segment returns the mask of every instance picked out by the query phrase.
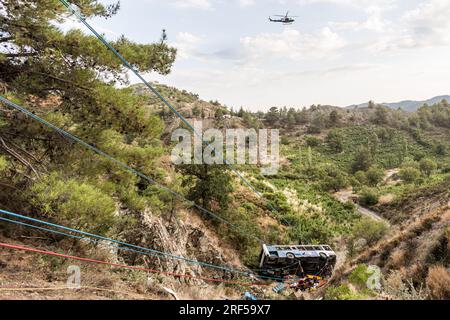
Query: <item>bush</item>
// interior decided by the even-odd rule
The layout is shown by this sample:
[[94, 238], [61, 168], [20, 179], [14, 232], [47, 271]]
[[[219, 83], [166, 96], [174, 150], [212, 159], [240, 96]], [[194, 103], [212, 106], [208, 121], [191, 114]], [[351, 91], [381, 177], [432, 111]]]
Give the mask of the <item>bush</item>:
[[357, 181], [362, 185], [367, 185], [368, 182], [367, 179], [366, 173], [363, 171], [357, 171], [354, 176]]
[[338, 286], [332, 286], [328, 287], [325, 293], [324, 299], [327, 300], [351, 300], [352, 298], [352, 292], [350, 288], [346, 285], [340, 285]]
[[307, 146], [312, 147], [316, 147], [320, 145], [321, 145], [322, 141], [321, 140], [317, 138], [312, 136], [308, 136], [306, 139], [306, 142]]
[[324, 218], [318, 217], [313, 219], [302, 216], [297, 216], [295, 227], [289, 229], [288, 235], [291, 240], [296, 243], [328, 243], [333, 237], [333, 232], [329, 223]]
[[344, 147], [343, 142], [344, 139], [342, 134], [339, 132], [335, 130], [333, 130], [327, 135], [326, 140], [327, 143], [330, 148], [336, 153], [340, 153], [342, 152]]
[[430, 176], [433, 171], [437, 169], [437, 164], [432, 160], [428, 158], [424, 158], [419, 162], [420, 169], [425, 175]]
[[106, 194], [91, 185], [72, 179], [66, 180], [58, 174], [52, 173], [35, 184], [31, 188], [31, 203], [40, 208], [41, 212], [51, 216], [61, 223], [66, 224], [92, 232], [104, 234], [115, 224], [116, 218], [114, 214], [116, 209], [114, 200]]
[[284, 136], [282, 136], [281, 139], [280, 143], [283, 145], [289, 145], [290, 141], [288, 137]]
[[327, 191], [332, 190], [337, 192], [338, 191], [348, 186], [348, 181], [340, 169], [336, 167], [328, 167], [326, 170], [327, 175], [324, 177], [322, 185], [325, 190]]
[[379, 200], [379, 197], [376, 191], [372, 190], [374, 189], [364, 188], [366, 189], [363, 189], [359, 196], [359, 201], [361, 205], [366, 206], [372, 206], [378, 204]]
[[365, 239], [368, 245], [371, 245], [380, 240], [383, 236], [387, 234], [388, 230], [388, 227], [385, 222], [377, 221], [367, 218], [365, 218], [356, 223], [353, 228], [352, 233], [352, 238], [356, 240], [357, 239]]
[[366, 148], [362, 148], [357, 151], [354, 160], [352, 164], [352, 171], [355, 172], [362, 171], [366, 171], [371, 167], [373, 159], [372, 158], [370, 151]]
[[450, 276], [449, 272], [445, 267], [439, 266], [432, 266], [429, 270], [428, 275], [426, 279], [426, 283], [430, 291], [430, 294], [433, 299], [446, 300], [450, 299]]
[[414, 183], [420, 178], [421, 174], [421, 173], [418, 169], [411, 167], [404, 167], [406, 168], [402, 168], [399, 173], [400, 178], [406, 183]]
[[442, 143], [438, 144], [435, 148], [435, 152], [438, 156], [439, 155], [443, 156], [447, 154], [447, 147], [443, 144]]
[[384, 170], [381, 168], [377, 166], [374, 166], [370, 167], [366, 174], [366, 178], [369, 185], [373, 186], [377, 186], [382, 180], [384, 176]]
[[368, 269], [367, 265], [362, 264], [360, 265], [359, 265], [353, 270], [349, 276], [348, 280], [353, 284], [357, 286], [361, 289], [367, 289], [367, 282], [371, 274], [369, 272], [368, 274]]

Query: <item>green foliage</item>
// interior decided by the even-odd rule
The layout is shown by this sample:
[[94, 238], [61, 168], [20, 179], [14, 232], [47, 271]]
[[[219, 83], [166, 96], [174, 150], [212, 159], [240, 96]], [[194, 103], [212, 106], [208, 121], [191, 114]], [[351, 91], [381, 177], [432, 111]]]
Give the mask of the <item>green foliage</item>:
[[9, 164], [6, 158], [2, 156], [0, 156], [0, 174], [1, 174], [8, 169]]
[[[231, 243], [235, 244], [237, 250], [241, 252], [243, 262], [248, 265], [252, 265], [256, 266], [260, 249], [260, 244], [254, 237], [263, 237], [262, 232], [254, 222], [255, 212], [250, 208], [239, 207], [236, 211], [231, 212], [226, 210], [224, 218], [237, 226], [240, 229], [231, 231], [229, 225], [221, 224], [219, 228], [219, 233], [224, 239], [228, 239]], [[272, 238], [267, 235], [263, 236], [267, 239]], [[279, 233], [274, 239], [280, 239]]]
[[280, 113], [277, 107], [271, 107], [269, 111], [266, 116], [266, 120], [270, 126], [275, 126], [280, 119]]
[[364, 218], [357, 222], [354, 226], [352, 232], [352, 239], [365, 239], [368, 245], [372, 245], [382, 238], [383, 236], [387, 234], [388, 230], [388, 226], [384, 222], [380, 221], [375, 221], [368, 218]]
[[342, 285], [336, 286], [329, 286], [326, 290], [324, 298], [326, 300], [352, 300], [353, 297], [351, 289], [347, 285], [343, 284]]
[[437, 164], [431, 159], [427, 158], [423, 158], [419, 163], [420, 169], [425, 175], [429, 176], [431, 175], [433, 171], [437, 169]]
[[231, 178], [224, 166], [216, 165], [182, 165], [177, 168], [185, 177], [183, 184], [184, 187], [189, 187], [189, 198], [199, 204], [206, 208], [211, 208], [211, 202], [213, 201], [217, 202], [222, 210], [227, 210], [229, 203], [229, 194], [233, 191], [233, 187]]
[[218, 119], [222, 119], [225, 113], [224, 110], [219, 108], [219, 110], [218, 108], [215, 112], [215, 118]]
[[444, 156], [447, 154], [447, 148], [444, 144], [440, 143], [436, 146], [435, 151], [435, 152], [437, 155]]
[[364, 206], [372, 206], [378, 204], [379, 200], [379, 197], [377, 191], [373, 189], [369, 188], [363, 188], [359, 195], [359, 202]]
[[307, 137], [306, 138], [306, 143], [308, 147], [315, 147], [319, 146], [322, 142], [321, 140], [313, 136], [309, 136]]
[[333, 130], [328, 134], [326, 138], [326, 142], [332, 151], [336, 153], [340, 153], [342, 152], [344, 147], [343, 144], [343, 136], [339, 131]]
[[381, 168], [377, 166], [373, 166], [369, 168], [369, 169], [366, 173], [366, 178], [368, 185], [375, 187], [376, 186], [381, 182], [384, 176], [384, 170]]
[[352, 172], [364, 171], [368, 170], [372, 164], [372, 158], [370, 152], [367, 148], [360, 148], [357, 152], [353, 161], [352, 168]]
[[329, 121], [331, 125], [335, 126], [339, 125], [341, 120], [341, 116], [337, 110], [333, 110], [330, 114], [329, 117]]
[[295, 243], [327, 243], [332, 240], [333, 232], [332, 228], [323, 217], [317, 217], [313, 219], [301, 216], [297, 216], [292, 218], [292, 220], [294, 227], [289, 230], [289, 238]]
[[450, 128], [450, 110], [449, 105], [447, 101], [444, 100], [432, 106], [424, 106], [419, 109], [418, 113], [421, 120], [423, 122], [434, 125], [438, 127]]
[[201, 110], [198, 106], [194, 106], [194, 109], [193, 107], [192, 112], [194, 117], [198, 117], [201, 116], [202, 112], [202, 108]]
[[323, 114], [317, 114], [311, 121], [310, 125], [308, 127], [308, 133], [313, 134], [317, 134], [321, 133], [322, 130], [325, 129], [327, 121], [326, 120]]
[[368, 181], [366, 173], [363, 171], [359, 171], [354, 174], [355, 179], [360, 183], [358, 184], [364, 185], [368, 185]]
[[387, 108], [382, 106], [377, 106], [375, 111], [374, 122], [375, 123], [379, 125], [387, 124], [388, 122], [388, 115]]
[[65, 179], [61, 174], [53, 173], [44, 177], [38, 182], [34, 184], [30, 190], [30, 200], [32, 204], [39, 208], [40, 211], [67, 225], [68, 224], [87, 231], [105, 234], [114, 224], [117, 220], [114, 214], [116, 209], [114, 200], [109, 196], [91, 185], [74, 179]]
[[364, 264], [360, 264], [352, 271], [348, 278], [348, 279], [352, 284], [357, 286], [358, 288], [363, 289], [367, 288], [367, 282], [369, 278], [372, 274], [368, 272], [368, 266]]
[[[3, 71], [0, 79], [22, 104], [48, 121], [73, 133], [89, 143], [98, 146], [127, 164], [157, 179], [161, 179], [155, 164], [164, 151], [160, 139], [165, 123], [150, 111], [146, 105], [146, 97], [136, 95], [135, 88], [118, 89], [116, 83], [127, 84], [127, 70], [121, 63], [98, 39], [79, 30], [71, 30], [64, 32], [57, 27], [56, 21], [63, 25], [67, 20], [67, 10], [53, 0], [31, 1], [3, 1], [2, 22], [3, 44], [15, 48], [16, 53], [1, 55], [0, 67]], [[83, 189], [75, 196], [80, 197], [83, 190], [87, 192], [84, 202], [90, 204], [96, 191], [116, 197], [131, 210], [141, 210], [154, 200], [142, 194], [147, 185], [133, 175], [125, 172], [109, 161], [87, 152], [53, 132], [28, 119], [18, 121], [8, 121], [0, 127], [0, 136], [7, 132], [20, 132], [20, 136], [12, 138], [12, 142], [38, 155], [45, 155], [44, 163], [48, 172], [65, 172], [61, 180]], [[121, 36], [113, 45], [140, 71], [168, 74], [176, 55], [176, 50], [159, 41], [153, 44], [137, 44]], [[39, 180], [32, 191], [36, 207], [39, 199], [43, 200], [42, 206], [54, 212], [59, 211], [55, 198], [45, 198], [44, 188], [58, 199], [60, 190], [51, 190], [60, 187], [55, 178], [51, 178], [46, 184]], [[110, 17], [117, 12], [118, 7], [103, 5], [94, 0], [73, 0], [73, 4], [78, 5], [86, 18]], [[16, 174], [17, 183], [24, 185], [27, 180], [19, 163]], [[73, 214], [75, 200], [70, 200], [62, 209], [67, 216]], [[87, 205], [81, 208], [86, 216], [95, 220], [95, 213], [89, 211]], [[99, 206], [109, 208], [106, 198], [100, 198]], [[61, 186], [64, 195], [68, 192]], [[111, 218], [107, 212], [105, 219]]]
[[409, 167], [409, 166], [401, 169], [399, 173], [400, 178], [406, 183], [414, 183], [420, 178], [421, 174], [421, 172], [417, 169], [413, 167]]
[[289, 138], [285, 136], [282, 136], [281, 139], [280, 143], [283, 145], [288, 145], [290, 142]]
[[348, 186], [348, 181], [346, 177], [339, 168], [338, 168], [334, 166], [330, 166], [326, 168], [326, 175], [323, 179], [323, 183], [322, 184], [325, 190], [329, 191], [330, 190], [336, 191], [336, 192]]

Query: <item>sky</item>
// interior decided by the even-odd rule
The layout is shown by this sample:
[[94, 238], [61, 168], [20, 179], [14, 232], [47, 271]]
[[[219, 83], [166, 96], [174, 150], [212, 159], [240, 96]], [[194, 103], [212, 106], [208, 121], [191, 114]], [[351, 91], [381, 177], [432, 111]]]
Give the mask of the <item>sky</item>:
[[[217, 100], [231, 107], [252, 110], [267, 110], [273, 106], [303, 107], [315, 104], [346, 106], [374, 100], [378, 102], [394, 102], [407, 99], [423, 100], [439, 95], [450, 94], [450, 1], [446, 0], [121, 0], [121, 11], [111, 19], [94, 19], [89, 22], [111, 41], [123, 34], [129, 39], [142, 43], [149, 43], [159, 40], [162, 28], [167, 30], [169, 44], [178, 48], [178, 56], [170, 75], [145, 74], [146, 79], [163, 83], [196, 93], [204, 100]], [[289, 26], [268, 22], [269, 15], [283, 14], [287, 12], [298, 17], [295, 23]], [[102, 0], [107, 3], [113, 0]]]

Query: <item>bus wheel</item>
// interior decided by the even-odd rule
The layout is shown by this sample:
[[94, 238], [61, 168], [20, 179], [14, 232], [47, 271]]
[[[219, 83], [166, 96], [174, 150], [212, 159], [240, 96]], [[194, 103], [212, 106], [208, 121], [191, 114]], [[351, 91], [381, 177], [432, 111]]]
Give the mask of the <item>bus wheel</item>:
[[295, 255], [292, 253], [287, 253], [286, 256], [287, 258], [292, 260], [295, 259]]

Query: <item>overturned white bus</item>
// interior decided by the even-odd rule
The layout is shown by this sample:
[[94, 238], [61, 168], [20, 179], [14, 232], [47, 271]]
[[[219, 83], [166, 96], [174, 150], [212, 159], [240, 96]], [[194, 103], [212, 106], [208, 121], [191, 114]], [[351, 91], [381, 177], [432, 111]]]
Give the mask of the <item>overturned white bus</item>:
[[262, 250], [260, 255], [259, 266], [261, 271], [260, 273], [264, 275], [279, 276], [284, 276], [293, 275], [301, 277], [305, 277], [309, 275], [314, 276], [320, 276], [324, 278], [331, 277], [333, 271], [336, 264], [336, 253], [327, 245], [269, 245], [263, 244]]

